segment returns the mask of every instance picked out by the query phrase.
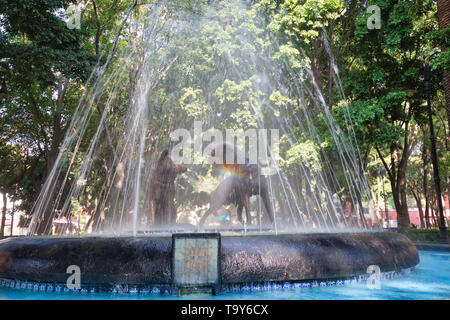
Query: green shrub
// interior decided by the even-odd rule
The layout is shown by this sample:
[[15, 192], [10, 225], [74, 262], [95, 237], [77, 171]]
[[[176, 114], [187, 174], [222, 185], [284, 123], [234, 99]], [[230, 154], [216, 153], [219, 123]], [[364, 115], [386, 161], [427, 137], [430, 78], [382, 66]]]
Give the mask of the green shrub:
[[[424, 242], [435, 243], [439, 243], [439, 229], [437, 228], [433, 228], [431, 229], [411, 229], [407, 230], [405, 234], [413, 241], [416, 242]], [[450, 238], [450, 230], [447, 230], [447, 231]]]

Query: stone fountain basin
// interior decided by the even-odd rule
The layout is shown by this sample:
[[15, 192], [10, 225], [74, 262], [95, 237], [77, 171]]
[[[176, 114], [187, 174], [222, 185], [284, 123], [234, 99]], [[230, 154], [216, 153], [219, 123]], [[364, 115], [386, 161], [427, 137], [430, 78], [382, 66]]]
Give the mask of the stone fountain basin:
[[[298, 281], [345, 278], [366, 274], [369, 265], [378, 265], [382, 272], [398, 271], [416, 266], [419, 262], [418, 250], [405, 235], [392, 232], [358, 232], [356, 233], [270, 234], [226, 236], [221, 236], [220, 279], [222, 284], [231, 284], [273, 281]], [[136, 285], [171, 284], [172, 237], [166, 236], [118, 237], [87, 237], [28, 237], [8, 238], [0, 241], [0, 278], [51, 283], [66, 283], [68, 275], [66, 271], [69, 265], [79, 265], [81, 272], [81, 283], [86, 284], [121, 284]]]

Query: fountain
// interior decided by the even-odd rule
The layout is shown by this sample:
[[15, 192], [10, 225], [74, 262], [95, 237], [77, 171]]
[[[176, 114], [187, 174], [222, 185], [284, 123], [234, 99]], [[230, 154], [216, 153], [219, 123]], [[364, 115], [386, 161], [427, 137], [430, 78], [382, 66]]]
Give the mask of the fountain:
[[[150, 7], [143, 20], [129, 21], [131, 9], [125, 19], [131, 38], [130, 43], [118, 45], [121, 40], [119, 34], [108, 55], [100, 59], [86, 86], [86, 91], [79, 103], [54, 165], [33, 208], [28, 237], [0, 240], [0, 283], [22, 288], [37, 286], [49, 290], [172, 292], [185, 288], [211, 288], [215, 292], [256, 284], [297, 284], [367, 277], [368, 266], [378, 266], [381, 272], [398, 272], [416, 266], [419, 261], [416, 247], [402, 234], [368, 229], [364, 209], [371, 204], [367, 183], [360, 169], [360, 157], [349, 114], [345, 106], [340, 106], [344, 121], [339, 124], [331, 112], [314, 77], [307, 55], [277, 37], [258, 7], [247, 5], [245, 1], [229, 0], [184, 7], [176, 2], [159, 1]], [[200, 221], [208, 208], [209, 196], [220, 181], [233, 176], [243, 180], [227, 166], [215, 166], [212, 152], [227, 137], [227, 142], [237, 143], [245, 156], [244, 166], [251, 160], [261, 171], [274, 219], [263, 213], [267, 209], [260, 189], [251, 193], [247, 220], [239, 221], [224, 207], [208, 217], [201, 228]], [[161, 153], [169, 149], [172, 162], [188, 167], [179, 171], [173, 189], [176, 206], [174, 220], [155, 221], [149, 215], [152, 190], [149, 185]], [[80, 203], [84, 203], [91, 215], [84, 228], [73, 235], [64, 227], [55, 238], [52, 221], [57, 218], [81, 217]], [[75, 289], [66, 289], [69, 266], [75, 266], [80, 270], [81, 286]], [[343, 98], [338, 71], [335, 65], [334, 84]], [[169, 214], [167, 209], [157, 209], [158, 214]], [[345, 203], [351, 203], [354, 210], [343, 208]]]

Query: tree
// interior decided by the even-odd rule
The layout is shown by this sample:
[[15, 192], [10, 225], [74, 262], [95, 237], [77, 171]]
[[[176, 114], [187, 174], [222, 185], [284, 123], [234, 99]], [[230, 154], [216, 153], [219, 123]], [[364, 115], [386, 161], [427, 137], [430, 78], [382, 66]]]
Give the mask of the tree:
[[[439, 29], [444, 30], [448, 28], [450, 24], [450, 0], [437, 0], [437, 16], [439, 24]], [[447, 123], [449, 130], [447, 139], [450, 140], [450, 73], [448, 70], [448, 65], [444, 67], [443, 74], [443, 84], [445, 92], [446, 102], [447, 119]], [[448, 62], [447, 38], [445, 42], [444, 52]]]
[[[62, 18], [61, 10], [69, 5], [70, 1], [40, 0], [21, 2], [14, 2], [1, 0], [0, 5], [2, 31], [0, 45], [0, 73], [5, 79], [8, 90], [8, 97], [2, 100], [0, 110], [2, 117], [0, 121], [1, 127], [2, 146], [7, 153], [9, 146], [17, 142], [26, 153], [25, 161], [30, 163], [5, 185], [9, 186], [24, 183], [22, 190], [28, 182], [24, 178], [31, 177], [34, 187], [27, 189], [35, 194], [27, 194], [25, 199], [32, 203], [41, 183], [49, 173], [55, 161], [72, 113], [76, 106], [80, 92], [79, 84], [87, 79], [96, 58], [83, 44], [88, 35], [85, 30], [69, 29]], [[46, 166], [39, 166], [42, 158], [45, 162]], [[44, 172], [38, 173], [33, 171], [38, 168]]]
[[424, 60], [430, 48], [430, 43], [424, 45], [425, 35], [436, 27], [430, 19], [433, 5], [431, 1], [420, 1], [406, 2], [393, 0], [373, 3], [381, 7], [382, 29], [369, 30], [366, 25], [368, 14], [362, 13], [356, 21], [355, 39], [353, 55], [347, 58], [353, 61], [344, 83], [350, 102], [350, 112], [355, 126], [355, 130], [361, 144], [375, 149], [385, 168], [391, 185], [400, 229], [408, 228], [409, 224], [406, 172], [408, 161], [417, 143], [418, 124], [424, 119], [425, 108], [423, 108], [424, 94], [423, 86], [416, 80], [420, 78]]

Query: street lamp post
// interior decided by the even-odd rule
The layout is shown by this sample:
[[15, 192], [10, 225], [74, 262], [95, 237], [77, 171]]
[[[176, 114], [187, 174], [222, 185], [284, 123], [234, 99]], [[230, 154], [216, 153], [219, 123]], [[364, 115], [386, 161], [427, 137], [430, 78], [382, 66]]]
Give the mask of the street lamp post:
[[430, 84], [431, 74], [428, 62], [426, 62], [424, 68], [424, 76], [426, 95], [428, 116], [430, 133], [431, 147], [431, 155], [433, 166], [433, 171], [436, 193], [437, 203], [438, 201], [439, 219], [440, 241], [442, 243], [448, 243], [449, 241], [444, 216], [444, 212], [442, 203], [442, 199], [440, 183], [439, 171], [438, 167], [436, 147], [436, 138], [434, 135], [434, 128], [432, 118], [432, 114], [430, 98]]

